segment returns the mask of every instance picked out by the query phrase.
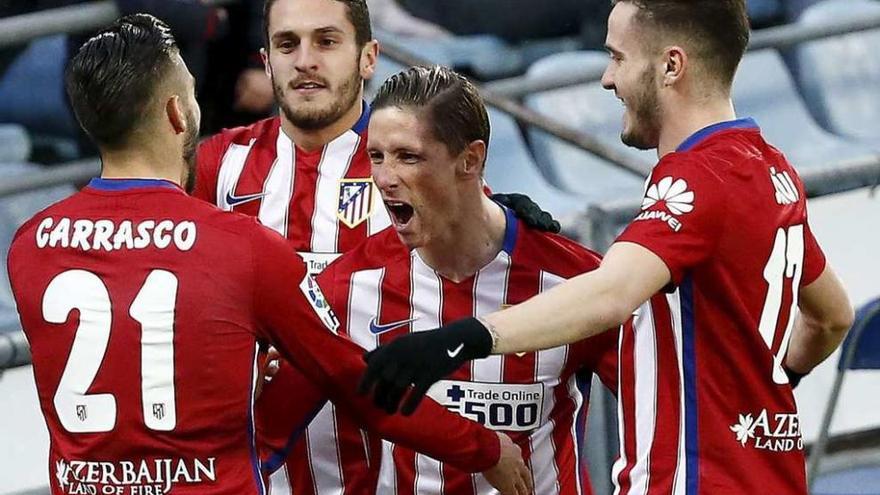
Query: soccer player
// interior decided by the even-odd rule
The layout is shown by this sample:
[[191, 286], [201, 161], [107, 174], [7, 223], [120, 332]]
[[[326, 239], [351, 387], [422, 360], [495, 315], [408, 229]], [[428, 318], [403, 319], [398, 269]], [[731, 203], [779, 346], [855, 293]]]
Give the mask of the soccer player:
[[[483, 193], [482, 180], [490, 131], [487, 112], [476, 89], [463, 77], [444, 67], [415, 67], [388, 78], [373, 101], [367, 151], [372, 162], [372, 174], [394, 224], [336, 260], [316, 280], [339, 319], [338, 331], [368, 350], [406, 333], [428, 329], [466, 316], [481, 315], [524, 300], [577, 274], [597, 268], [599, 256], [562, 236], [530, 229]], [[460, 368], [430, 390], [429, 395], [437, 402], [492, 429], [509, 433], [523, 449], [533, 475], [536, 494], [592, 493], [581, 456], [590, 379], [594, 371], [613, 389], [616, 382], [617, 332], [606, 332], [595, 338], [542, 351], [489, 357]], [[496, 492], [481, 478], [407, 448], [369, 435], [367, 451], [376, 453], [366, 479], [380, 478], [362, 493], [401, 494], [490, 494]], [[343, 452], [365, 447], [360, 433], [346, 419], [337, 425], [338, 448]], [[284, 380], [283, 370], [274, 380]]]
[[[258, 341], [273, 341], [287, 359], [366, 427], [465, 469], [483, 470], [502, 492], [527, 494], [530, 482], [518, 448], [508, 439], [437, 406], [417, 422], [400, 422], [357, 398], [353, 383], [364, 368], [358, 346], [327, 331], [332, 314], [311, 302], [319, 300], [317, 287], [299, 286], [306, 269], [283, 238], [244, 215], [225, 213], [188, 195], [179, 187], [191, 174], [200, 113], [194, 98], [194, 82], [166, 25], [149, 15], [127, 16], [87, 42], [72, 61], [67, 74], [68, 93], [79, 121], [100, 148], [104, 172], [79, 193], [37, 214], [18, 231], [9, 252], [8, 270], [22, 324], [31, 346], [38, 394], [51, 438], [49, 461], [53, 494], [96, 493], [143, 494], [265, 494], [253, 432], [253, 394]], [[299, 424], [315, 405], [305, 402]]]
[[[286, 237], [291, 247], [307, 261], [310, 276], [318, 274], [333, 259], [391, 224], [370, 175], [370, 162], [365, 150], [370, 108], [363, 100], [363, 81], [373, 76], [378, 53], [378, 42], [373, 40], [366, 0], [266, 0], [264, 11], [266, 44], [262, 56], [281, 111], [279, 117], [263, 120], [249, 126], [224, 131], [204, 141], [199, 148], [195, 195], [225, 209], [257, 217], [261, 223]], [[357, 493], [376, 484], [361, 475], [369, 471], [370, 455], [363, 445], [337, 441], [336, 426], [347, 419], [336, 419], [333, 404], [328, 403], [315, 417], [306, 432], [290, 432], [289, 462], [273, 479], [273, 491], [301, 494], [342, 492]], [[287, 377], [266, 386], [257, 405], [259, 419], [280, 413], [292, 396], [284, 390]], [[549, 215], [517, 213], [551, 225]], [[274, 467], [277, 456], [267, 465]]]
[[806, 494], [804, 452], [792, 386], [839, 345], [854, 316], [845, 291], [825, 258], [809, 227], [803, 183], [784, 156], [764, 140], [753, 119], [737, 119], [730, 97], [733, 78], [748, 42], [749, 30], [744, 0], [621, 0], [616, 2], [608, 22], [607, 50], [611, 56], [602, 83], [625, 104], [622, 141], [637, 148], [657, 148], [660, 159], [648, 181], [641, 211], [609, 250], [600, 267], [507, 310], [454, 323], [442, 329], [406, 335], [370, 354], [365, 388], [378, 381], [378, 401], [391, 411], [397, 407], [403, 377], [415, 386], [403, 405], [410, 412], [429, 385], [473, 358], [547, 348], [581, 339], [621, 323], [635, 311], [635, 325], [622, 333], [619, 362], [620, 457], [612, 474], [620, 494]]

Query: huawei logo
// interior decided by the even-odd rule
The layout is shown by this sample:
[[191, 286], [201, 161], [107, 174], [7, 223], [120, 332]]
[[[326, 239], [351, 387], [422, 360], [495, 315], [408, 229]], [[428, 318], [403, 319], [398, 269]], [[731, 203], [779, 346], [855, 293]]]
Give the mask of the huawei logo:
[[675, 215], [680, 215], [691, 212], [694, 208], [693, 204], [695, 196], [693, 192], [687, 190], [688, 187], [686, 181], [682, 179], [673, 180], [673, 177], [665, 177], [655, 184], [652, 184], [647, 191], [642, 203], [641, 209], [646, 210], [652, 207], [656, 204], [662, 201], [665, 205], [669, 212]]

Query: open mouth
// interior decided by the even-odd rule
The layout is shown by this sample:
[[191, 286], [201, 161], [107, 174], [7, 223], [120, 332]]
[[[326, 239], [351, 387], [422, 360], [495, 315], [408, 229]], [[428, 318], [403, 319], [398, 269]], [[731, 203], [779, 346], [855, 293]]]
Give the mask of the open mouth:
[[403, 227], [407, 225], [413, 217], [414, 211], [413, 207], [406, 203], [399, 201], [386, 200], [385, 204], [390, 214], [395, 225], [399, 227]]

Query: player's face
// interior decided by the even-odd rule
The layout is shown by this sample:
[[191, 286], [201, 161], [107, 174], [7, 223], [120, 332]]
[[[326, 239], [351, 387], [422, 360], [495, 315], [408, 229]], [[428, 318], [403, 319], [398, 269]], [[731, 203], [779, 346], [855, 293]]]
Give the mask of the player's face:
[[421, 109], [388, 107], [373, 112], [369, 126], [367, 150], [372, 163], [372, 175], [392, 220], [393, 226], [404, 243], [411, 249], [425, 246], [433, 239], [449, 231], [449, 226], [456, 221], [458, 205], [457, 172], [458, 164], [463, 158], [464, 153], [453, 155], [446, 145], [435, 139], [424, 118], [420, 118]]
[[624, 144], [641, 149], [649, 149], [656, 148], [659, 142], [660, 117], [659, 92], [655, 67], [647, 45], [641, 40], [637, 21], [633, 19], [638, 9], [630, 2], [616, 4], [609, 18], [606, 45], [610, 58], [609, 63], [602, 78], [603, 87], [614, 91], [625, 107], [621, 137]]
[[345, 3], [333, 0], [278, 0], [270, 10], [268, 30], [269, 45], [264, 56], [267, 71], [272, 81], [276, 100], [286, 118], [296, 127], [312, 130], [327, 127], [342, 118], [361, 98], [364, 78], [372, 75], [372, 60], [367, 52], [375, 47], [375, 42], [370, 42], [363, 49], [357, 46], [354, 26], [348, 19]]

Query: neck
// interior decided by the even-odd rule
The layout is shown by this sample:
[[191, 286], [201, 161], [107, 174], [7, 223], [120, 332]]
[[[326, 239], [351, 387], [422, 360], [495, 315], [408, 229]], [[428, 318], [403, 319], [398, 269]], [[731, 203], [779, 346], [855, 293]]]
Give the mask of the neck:
[[320, 149], [353, 127], [361, 117], [363, 110], [362, 98], [359, 98], [354, 105], [343, 114], [343, 116], [327, 126], [319, 129], [305, 129], [298, 127], [294, 124], [282, 113], [281, 118], [281, 127], [283, 132], [300, 148], [306, 151], [312, 151]]
[[164, 179], [172, 182], [178, 185], [182, 185], [186, 167], [181, 164], [181, 158], [172, 159], [167, 153], [159, 152], [152, 150], [139, 150], [125, 149], [111, 151], [105, 150], [101, 151], [102, 170], [101, 177], [106, 179], [131, 178]]
[[479, 196], [462, 205], [460, 211], [466, 213], [458, 215], [457, 222], [447, 226], [446, 231], [436, 237], [432, 237], [429, 243], [416, 250], [425, 263], [446, 278], [454, 282], [460, 282], [472, 276], [494, 259], [502, 248], [506, 229], [506, 218], [503, 209], [489, 198], [480, 189]]
[[721, 97], [703, 101], [695, 102], [677, 101], [667, 107], [676, 109], [665, 117], [662, 123], [658, 149], [658, 157], [661, 158], [667, 154], [675, 151], [678, 146], [691, 135], [708, 126], [718, 123], [735, 119], [736, 115], [731, 99], [727, 97]]

